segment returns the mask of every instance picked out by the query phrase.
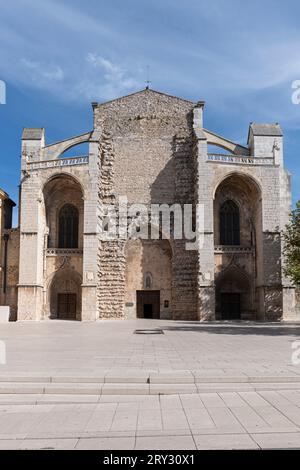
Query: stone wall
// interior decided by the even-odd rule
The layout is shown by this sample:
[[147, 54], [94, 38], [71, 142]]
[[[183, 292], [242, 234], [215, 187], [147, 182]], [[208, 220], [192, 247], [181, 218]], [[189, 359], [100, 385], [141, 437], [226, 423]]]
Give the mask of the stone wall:
[[[94, 121], [96, 129], [102, 130], [99, 151], [99, 160], [101, 164], [99, 190], [101, 201], [105, 204], [118, 204], [118, 197], [126, 197], [129, 204], [145, 204], [150, 211], [151, 204], [166, 204], [170, 206], [176, 203], [181, 204], [194, 204], [193, 159], [191, 148], [192, 142], [191, 113], [193, 103], [148, 90], [94, 107]], [[131, 287], [125, 285], [125, 261], [122, 242], [100, 240], [99, 249], [99, 281], [98, 298], [101, 317], [124, 317], [124, 305], [127, 298], [133, 295]], [[194, 252], [185, 251], [185, 240], [176, 240], [173, 244], [172, 273], [172, 318], [186, 318], [193, 319], [197, 318], [196, 269], [197, 258]], [[146, 265], [141, 269], [156, 272], [156, 268]], [[105, 214], [100, 214], [101, 224], [105, 218]]]
[[[184, 238], [183, 239], [174, 240], [174, 249], [172, 263], [172, 290], [173, 294], [172, 301], [172, 313], [173, 319], [198, 320], [198, 314], [197, 280], [198, 270], [197, 250], [188, 250], [186, 245], [189, 241]], [[192, 132], [188, 135], [176, 135], [173, 140], [173, 148], [175, 164], [175, 201], [181, 205], [188, 204], [193, 207], [193, 214], [195, 214], [195, 204], [196, 202], [194, 189], [195, 185], [194, 166], [194, 156], [192, 151], [193, 139]], [[190, 114], [189, 117], [189, 125], [191, 130], [192, 123]], [[195, 223], [192, 229], [196, 228]]]
[[2, 267], [0, 279], [1, 283], [0, 298], [0, 305], [8, 305], [10, 308], [10, 321], [15, 321], [17, 318], [17, 309], [18, 297], [17, 288], [19, 272], [19, 253], [20, 237], [20, 233], [18, 229], [11, 229], [3, 231], [7, 238], [7, 255], [6, 278], [6, 288], [4, 293], [4, 268], [5, 270], [4, 261], [4, 249], [2, 255], [2, 261], [1, 263]]

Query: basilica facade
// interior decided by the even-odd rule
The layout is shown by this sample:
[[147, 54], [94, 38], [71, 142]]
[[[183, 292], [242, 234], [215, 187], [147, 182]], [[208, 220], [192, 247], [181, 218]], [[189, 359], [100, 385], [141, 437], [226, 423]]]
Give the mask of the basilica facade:
[[[200, 321], [225, 320], [293, 320], [297, 317], [294, 288], [283, 272], [281, 232], [288, 220], [291, 200], [289, 173], [284, 169], [283, 150], [283, 135], [279, 124], [249, 124], [247, 144], [241, 145], [206, 129], [203, 123], [204, 101], [193, 102], [148, 89], [104, 103], [92, 103], [94, 125], [91, 131], [56, 143], [46, 144], [44, 128], [24, 128], [22, 138], [19, 229], [8, 232], [8, 262], [13, 268], [10, 288], [15, 295], [1, 301], [11, 306], [14, 320], [68, 319], [88, 321], [107, 318], [153, 318]], [[188, 245], [186, 231], [177, 227], [185, 221], [185, 208], [192, 208], [190, 225], [196, 241]], [[170, 210], [169, 230], [165, 230], [161, 217], [154, 218], [151, 211], [154, 206]], [[65, 156], [65, 152], [83, 143], [88, 143], [88, 154], [74, 157]], [[126, 214], [121, 215], [126, 201]], [[123, 219], [122, 234], [120, 228]]]

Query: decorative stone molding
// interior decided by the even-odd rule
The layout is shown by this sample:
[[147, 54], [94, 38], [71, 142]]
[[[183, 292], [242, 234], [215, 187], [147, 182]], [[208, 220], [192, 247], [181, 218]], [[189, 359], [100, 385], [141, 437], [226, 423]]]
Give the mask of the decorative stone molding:
[[214, 252], [217, 253], [230, 253], [245, 254], [249, 254], [253, 253], [254, 248], [253, 247], [237, 246], [233, 245], [235, 246], [216, 245], [214, 249]]
[[46, 255], [49, 256], [61, 256], [65, 255], [68, 256], [77, 255], [81, 255], [83, 254], [83, 250], [81, 249], [75, 249], [57, 248], [48, 248], [46, 251]]
[[260, 158], [249, 156], [241, 156], [226, 154], [217, 154], [207, 153], [207, 161], [212, 162], [229, 164], [248, 165], [256, 166], [258, 165], [263, 166], [270, 165], [274, 166], [274, 158]]
[[35, 162], [31, 162], [27, 163], [27, 167], [30, 171], [35, 170], [45, 169], [58, 167], [84, 165], [89, 163], [89, 157], [87, 156], [77, 156], [79, 157], [61, 158], [62, 159], [48, 160]]

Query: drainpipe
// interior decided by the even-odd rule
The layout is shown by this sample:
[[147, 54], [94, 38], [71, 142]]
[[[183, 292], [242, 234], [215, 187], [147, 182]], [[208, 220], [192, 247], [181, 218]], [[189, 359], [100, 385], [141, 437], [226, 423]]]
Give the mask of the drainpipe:
[[3, 238], [4, 242], [4, 264], [3, 283], [3, 293], [6, 294], [7, 286], [7, 264], [8, 246], [9, 234], [4, 234]]
[[46, 301], [47, 303], [47, 291], [45, 282], [46, 276], [46, 265], [47, 253], [49, 234], [49, 228], [47, 227], [46, 226], [44, 236], [43, 255], [43, 303], [42, 318], [44, 319], [46, 314], [47, 308]]
[[18, 187], [19, 190], [18, 195], [18, 227], [20, 227], [21, 221], [21, 194], [22, 188], [21, 183]]

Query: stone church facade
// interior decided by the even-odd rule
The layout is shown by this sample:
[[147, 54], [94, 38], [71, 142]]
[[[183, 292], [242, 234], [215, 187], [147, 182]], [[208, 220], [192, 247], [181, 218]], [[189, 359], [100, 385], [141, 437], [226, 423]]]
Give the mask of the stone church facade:
[[[196, 103], [151, 90], [145, 90], [101, 104], [93, 103], [94, 124], [92, 131], [54, 144], [46, 144], [44, 129], [24, 129], [22, 139], [20, 206], [19, 249], [12, 250], [18, 275], [14, 288], [17, 294], [10, 302], [17, 320], [39, 320], [57, 318], [88, 321], [106, 318], [159, 318], [195, 321], [221, 319], [262, 320], [292, 320], [296, 318], [294, 289], [283, 273], [281, 231], [287, 222], [290, 209], [290, 180], [283, 161], [283, 136], [279, 124], [250, 124], [247, 146], [240, 145], [203, 128], [204, 101]], [[175, 203], [180, 208], [193, 207], [192, 226], [199, 231], [201, 241], [192, 249], [186, 249], [186, 238], [174, 235], [174, 220], [171, 216], [170, 235], [166, 236], [159, 219], [145, 218], [145, 212], [129, 210], [138, 204], [150, 212], [152, 205], [162, 204], [171, 209]], [[126, 216], [126, 224], [138, 232], [149, 226], [158, 235], [150, 238], [128, 236], [106, 237], [107, 226], [114, 208], [116, 220], [120, 217], [120, 198], [127, 199], [129, 211]], [[88, 155], [70, 158], [63, 153], [81, 143], [89, 143]], [[197, 223], [197, 206], [202, 213], [201, 224]]]

